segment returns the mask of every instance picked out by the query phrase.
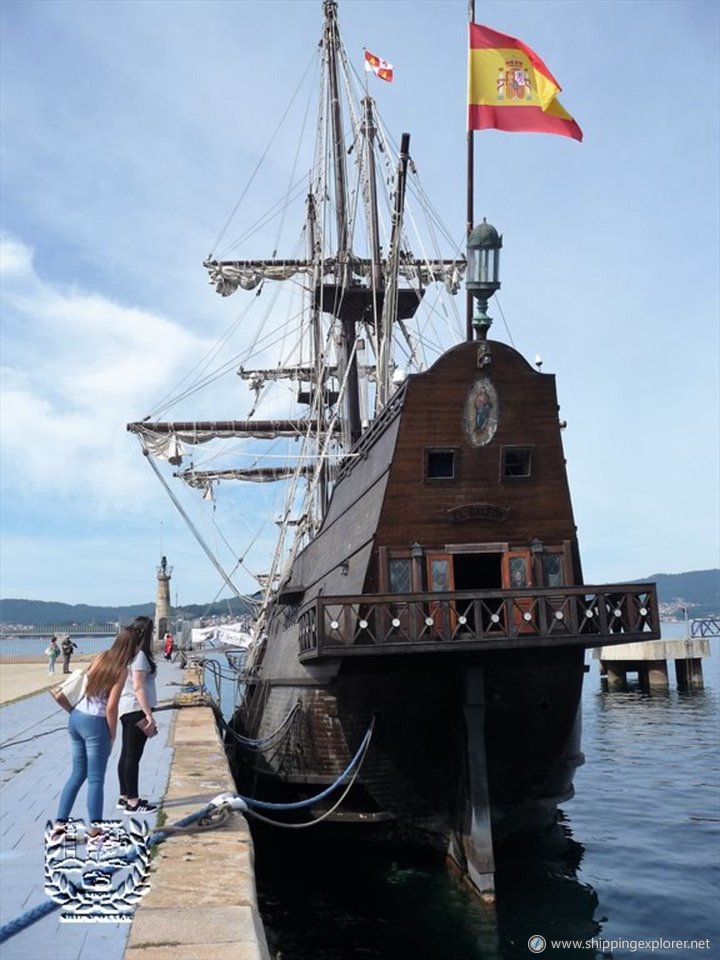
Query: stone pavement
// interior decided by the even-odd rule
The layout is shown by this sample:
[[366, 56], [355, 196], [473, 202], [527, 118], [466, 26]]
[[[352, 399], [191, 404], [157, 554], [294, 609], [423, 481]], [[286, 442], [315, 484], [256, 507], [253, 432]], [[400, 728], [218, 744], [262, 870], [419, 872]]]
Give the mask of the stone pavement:
[[[0, 925], [7, 923], [48, 899], [44, 891], [44, 833], [46, 821], [55, 817], [60, 793], [70, 772], [70, 741], [67, 731], [67, 716], [45, 691], [0, 707]], [[0, 960], [122, 960], [130, 931], [129, 923], [61, 923], [59, 908], [0, 945]], [[170, 733], [176, 710], [159, 710], [156, 715], [159, 734], [148, 742], [140, 766], [140, 793], [150, 800], [162, 799], [166, 788], [173, 752]], [[170, 701], [179, 691], [182, 674], [180, 665], [159, 660], [157, 677], [159, 702]], [[116, 769], [120, 748], [118, 736], [109, 761], [105, 785], [105, 819], [126, 820], [115, 808], [118, 793]], [[86, 789], [83, 785], [73, 811], [74, 817], [87, 820]], [[151, 829], [155, 822], [153, 814], [147, 819]]]
[[[10, 663], [3, 661], [0, 665], [0, 704], [10, 703], [62, 682], [65, 677], [61, 665], [56, 668], [55, 674], [49, 674], [44, 657], [42, 664], [38, 661], [30, 663]], [[72, 658], [72, 671], [92, 659], [90, 656]]]

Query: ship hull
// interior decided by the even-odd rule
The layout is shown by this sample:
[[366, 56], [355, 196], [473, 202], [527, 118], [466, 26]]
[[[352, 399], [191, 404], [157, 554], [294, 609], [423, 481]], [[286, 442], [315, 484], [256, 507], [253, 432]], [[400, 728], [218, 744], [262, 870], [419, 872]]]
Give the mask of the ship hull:
[[[583, 672], [582, 651], [540, 651], [455, 657], [384, 658], [380, 663], [346, 663], [329, 684], [277, 684], [265, 692], [261, 723], [248, 727], [248, 710], [240, 710], [234, 721], [239, 733], [256, 739], [270, 736], [299, 703], [294, 720], [287, 727], [287, 733], [266, 752], [236, 750], [240, 789], [289, 801], [316, 796], [339, 778], [348, 765], [374, 719], [372, 739], [355, 784], [334, 819], [364, 822], [393, 821], [402, 827], [426, 832], [433, 843], [444, 844], [462, 826], [469, 794], [469, 766], [480, 754], [486, 767], [493, 841], [497, 845], [512, 835], [550, 825], [555, 820], [557, 804], [571, 798], [573, 772], [581, 762], [579, 706]], [[467, 719], [466, 676], [482, 676], [484, 734], [478, 737]], [[326, 814], [340, 793], [342, 788], [308, 809], [301, 820]]]
[[[242, 734], [263, 743], [264, 750], [239, 751], [242, 790], [252, 797], [309, 801], [295, 819], [331, 818], [396, 824], [403, 829], [418, 828], [443, 844], [478, 891], [492, 893], [496, 847], [515, 834], [553, 824], [558, 804], [573, 796], [573, 774], [580, 762], [580, 706], [585, 648], [657, 636], [657, 602], [652, 585], [584, 585], [560, 433], [554, 378], [533, 370], [516, 351], [500, 343], [467, 342], [445, 353], [429, 370], [409, 378], [355, 448], [338, 475], [322, 525], [292, 565], [266, 615], [264, 635], [251, 655], [247, 697], [235, 720]], [[372, 739], [345, 793], [340, 782], [370, 729]]]

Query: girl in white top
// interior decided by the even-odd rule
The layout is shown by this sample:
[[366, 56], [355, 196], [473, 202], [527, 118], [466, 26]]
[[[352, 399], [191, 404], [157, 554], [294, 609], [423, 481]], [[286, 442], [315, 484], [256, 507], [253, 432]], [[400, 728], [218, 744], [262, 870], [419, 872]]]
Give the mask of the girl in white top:
[[119, 712], [122, 728], [122, 750], [118, 764], [120, 791], [117, 807], [128, 814], [153, 812], [157, 806], [139, 797], [139, 765], [148, 737], [154, 735], [157, 731], [152, 712], [157, 703], [155, 674], [157, 670], [152, 650], [153, 621], [148, 617], [137, 617], [130, 628], [136, 630], [140, 639], [140, 647], [130, 666], [129, 675], [121, 694], [119, 705]]
[[104, 835], [98, 822], [103, 821], [104, 791], [104, 779], [108, 760], [116, 732], [119, 699], [127, 677], [128, 665], [135, 657], [139, 648], [140, 638], [137, 629], [121, 628], [112, 646], [94, 659], [88, 670], [86, 694], [70, 713], [68, 722], [72, 751], [72, 770], [61, 794], [52, 840], [59, 840], [64, 834], [76, 797], [83, 783], [88, 782], [87, 798], [89, 821], [88, 836], [101, 844]]

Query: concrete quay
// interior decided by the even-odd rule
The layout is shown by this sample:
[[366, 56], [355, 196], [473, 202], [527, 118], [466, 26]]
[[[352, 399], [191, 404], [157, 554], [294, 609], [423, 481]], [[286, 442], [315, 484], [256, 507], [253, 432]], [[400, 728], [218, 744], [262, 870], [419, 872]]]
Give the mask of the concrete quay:
[[[142, 900], [131, 923], [61, 923], [59, 907], [0, 944], [0, 960], [205, 960], [209, 958], [241, 960], [267, 960], [268, 952], [256, 901], [252, 843], [245, 818], [234, 813], [229, 823], [214, 831], [173, 835], [158, 846], [149, 877], [150, 890]], [[28, 679], [2, 665], [5, 704], [0, 709], [0, 926], [49, 900], [44, 892], [44, 831], [46, 821], [54, 818], [60, 793], [70, 770], [70, 742], [67, 732], [67, 717], [46, 692], [32, 693], [33, 685], [53, 680], [39, 664]], [[211, 708], [182, 705], [156, 712], [159, 735], [148, 741], [140, 768], [141, 795], [163, 805], [167, 826], [204, 807], [215, 795], [235, 790]], [[158, 662], [158, 691], [162, 706], [189, 699], [178, 692], [184, 678], [179, 665]], [[124, 820], [115, 806], [117, 795], [116, 769], [120, 746], [116, 740], [107, 770], [104, 817], [108, 820]], [[82, 787], [72, 815], [86, 819], [86, 788]], [[155, 814], [147, 817], [151, 831], [156, 825]]]
[[[252, 840], [246, 818], [238, 813], [233, 813], [228, 824], [208, 832], [192, 832], [169, 837], [159, 847], [149, 891], [136, 911], [124, 960], [270, 960], [256, 897]], [[178, 821], [195, 812], [220, 793], [236, 792], [212, 709], [205, 707], [178, 710], [173, 737], [175, 751], [163, 806], [171, 821]]]

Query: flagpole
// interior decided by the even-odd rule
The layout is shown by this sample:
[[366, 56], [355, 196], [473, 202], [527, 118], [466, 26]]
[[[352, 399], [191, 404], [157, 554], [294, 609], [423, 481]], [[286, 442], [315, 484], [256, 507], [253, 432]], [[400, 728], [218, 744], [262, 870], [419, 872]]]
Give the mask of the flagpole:
[[[467, 134], [467, 196], [466, 219], [466, 240], [470, 235], [473, 229], [474, 209], [474, 133], [472, 129], [468, 129]], [[466, 340], [473, 340], [472, 318], [473, 314], [473, 299], [471, 294], [466, 291]], [[468, 23], [473, 23], [475, 19], [475, 0], [468, 0]], [[469, 37], [468, 39], [468, 59], [470, 56]]]

